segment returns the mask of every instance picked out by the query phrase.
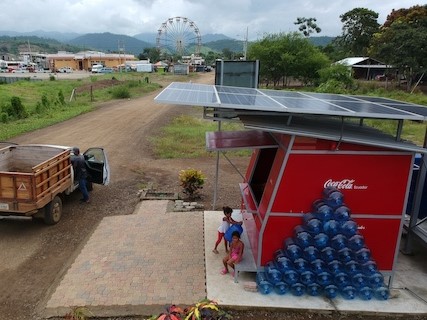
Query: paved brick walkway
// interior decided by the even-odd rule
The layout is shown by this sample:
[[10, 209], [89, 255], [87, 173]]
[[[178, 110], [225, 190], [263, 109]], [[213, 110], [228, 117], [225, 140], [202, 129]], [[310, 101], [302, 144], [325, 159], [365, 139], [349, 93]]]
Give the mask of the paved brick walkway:
[[97, 315], [102, 313], [98, 311], [103, 309], [107, 315], [114, 308], [113, 314], [124, 312], [128, 314], [133, 307], [140, 314], [151, 314], [163, 309], [165, 305], [173, 304], [188, 305], [193, 304], [206, 296], [203, 212], [166, 212], [168, 201], [162, 200], [142, 201], [140, 208], [132, 215], [109, 217], [104, 218], [67, 272], [47, 303], [45, 312], [49, 315], [62, 315], [73, 306], [86, 306], [91, 310], [98, 310]]

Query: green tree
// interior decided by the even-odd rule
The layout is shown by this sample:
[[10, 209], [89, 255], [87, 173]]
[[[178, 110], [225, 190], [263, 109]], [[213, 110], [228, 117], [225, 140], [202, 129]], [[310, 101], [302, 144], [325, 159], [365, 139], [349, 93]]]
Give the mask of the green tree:
[[406, 75], [409, 90], [416, 74], [420, 74], [426, 71], [427, 67], [427, 5], [421, 6], [414, 6], [408, 9], [393, 10], [379, 32], [375, 35], [369, 52], [374, 56], [397, 68], [401, 73]]
[[366, 55], [372, 39], [373, 35], [378, 32], [380, 26], [377, 21], [378, 17], [378, 13], [365, 8], [355, 8], [341, 15], [340, 16], [342, 24], [343, 22], [342, 35], [338, 39], [341, 45], [354, 56], [364, 56]]
[[158, 49], [154, 47], [150, 48], [144, 48], [143, 52], [138, 55], [138, 59], [142, 60], [149, 59], [150, 61], [150, 62], [154, 63], [160, 60], [160, 53]]
[[262, 39], [251, 44], [248, 49], [248, 59], [260, 59], [260, 75], [269, 82], [273, 82], [273, 86], [277, 86], [282, 81], [286, 86], [289, 79], [294, 78], [302, 80], [305, 83], [312, 83], [319, 76], [317, 71], [329, 64], [329, 59], [316, 47], [306, 38], [296, 32], [287, 34], [283, 33], [267, 35]]
[[309, 37], [311, 33], [315, 33], [313, 32], [319, 33], [321, 32], [321, 28], [316, 24], [317, 20], [316, 18], [312, 18], [298, 17], [296, 22], [294, 22], [295, 25], [299, 25], [299, 31], [300, 31], [305, 35], [303, 36]]

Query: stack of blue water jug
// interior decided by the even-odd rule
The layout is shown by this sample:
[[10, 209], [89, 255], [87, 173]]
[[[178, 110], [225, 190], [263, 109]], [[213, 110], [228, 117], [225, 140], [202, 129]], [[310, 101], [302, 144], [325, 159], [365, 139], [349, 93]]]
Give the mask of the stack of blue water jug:
[[351, 219], [350, 209], [345, 205], [343, 193], [333, 187], [328, 187], [323, 190], [323, 198], [313, 202], [313, 212], [303, 215], [303, 223], [295, 228], [293, 236], [284, 240], [283, 246], [274, 253], [274, 258], [264, 266], [264, 270], [257, 272], [256, 279], [258, 291], [265, 295], [274, 292], [282, 295], [289, 292], [294, 295], [299, 296], [306, 294], [313, 296], [323, 295], [332, 299], [340, 296], [348, 300], [357, 298], [368, 300], [375, 298], [381, 300], [387, 300], [389, 296], [389, 289], [384, 283], [384, 279], [365, 244], [364, 238], [358, 231], [357, 223]]

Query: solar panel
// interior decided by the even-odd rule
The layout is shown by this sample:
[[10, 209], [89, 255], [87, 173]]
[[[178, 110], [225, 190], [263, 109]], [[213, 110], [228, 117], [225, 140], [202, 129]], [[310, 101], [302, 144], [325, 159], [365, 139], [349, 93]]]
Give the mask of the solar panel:
[[266, 112], [273, 112], [295, 114], [306, 114], [363, 118], [370, 118], [404, 120], [416, 120], [420, 121], [427, 120], [427, 108], [423, 106], [380, 97], [356, 96], [337, 94], [261, 89], [209, 85], [189, 83], [180, 83], [174, 82], [166, 88], [155, 98], [155, 102], [188, 105], [197, 105], [207, 107], [214, 107], [226, 109], [246, 110]]
[[188, 83], [181, 83], [175, 82], [172, 83], [156, 96], [154, 100], [158, 102], [165, 103], [170, 103], [184, 105], [209, 106], [214, 107], [219, 106], [219, 101], [214, 87], [208, 85]]

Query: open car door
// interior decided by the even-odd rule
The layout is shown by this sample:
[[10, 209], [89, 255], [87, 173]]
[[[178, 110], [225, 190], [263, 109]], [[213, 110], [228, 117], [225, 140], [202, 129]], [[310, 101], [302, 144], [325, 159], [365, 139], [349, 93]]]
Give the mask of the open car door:
[[90, 148], [84, 152], [84, 156], [89, 177], [88, 179], [89, 181], [97, 184], [108, 185], [110, 180], [110, 171], [106, 154], [105, 150], [103, 148], [96, 147]]

